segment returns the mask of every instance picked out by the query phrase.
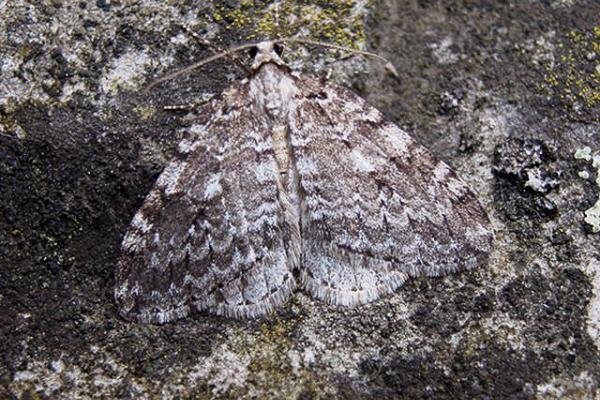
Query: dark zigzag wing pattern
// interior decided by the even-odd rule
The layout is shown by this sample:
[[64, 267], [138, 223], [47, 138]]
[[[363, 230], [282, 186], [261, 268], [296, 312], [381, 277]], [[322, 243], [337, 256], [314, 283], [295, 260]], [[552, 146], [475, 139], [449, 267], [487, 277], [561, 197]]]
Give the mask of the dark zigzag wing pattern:
[[436, 276], [478, 266], [487, 261], [493, 240], [489, 219], [471, 189], [446, 165], [394, 124], [386, 120], [381, 113], [347, 90], [306, 77], [297, 80], [301, 95], [294, 111], [290, 113], [290, 136], [302, 193], [303, 268], [301, 272], [301, 282], [312, 295], [334, 304], [351, 305], [366, 303], [392, 292], [410, 276]]
[[215, 314], [238, 318], [259, 316], [286, 302], [295, 287], [295, 281], [288, 268], [281, 208], [277, 200], [276, 168], [266, 122], [248, 106], [247, 83], [233, 88], [211, 103], [204, 112], [205, 120], [194, 126], [179, 146], [175, 157], [169, 162], [134, 218], [122, 244], [122, 255], [117, 268], [115, 295], [121, 316], [126, 319], [146, 323], [164, 323], [186, 316], [193, 310], [206, 310]]

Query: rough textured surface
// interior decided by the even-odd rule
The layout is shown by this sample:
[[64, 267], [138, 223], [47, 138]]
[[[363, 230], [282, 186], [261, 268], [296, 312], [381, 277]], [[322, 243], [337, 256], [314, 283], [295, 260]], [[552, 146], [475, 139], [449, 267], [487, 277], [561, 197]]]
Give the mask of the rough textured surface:
[[[195, 398], [454, 398], [459, 395], [494, 398], [593, 398], [598, 396], [600, 328], [599, 238], [584, 218], [598, 199], [597, 168], [573, 155], [587, 145], [594, 155], [600, 154], [598, 67], [600, 52], [599, 4], [595, 1], [496, 1], [339, 3], [307, 10], [284, 1], [258, 9], [247, 2], [220, 2], [200, 8], [142, 1], [130, 6], [115, 2], [45, 2], [34, 5], [18, 0], [0, 4], [1, 55], [0, 98], [0, 293], [0, 396], [11, 398], [168, 397]], [[390, 58], [402, 75], [397, 81], [385, 76], [380, 65], [353, 58], [335, 62], [340, 56], [319, 51], [290, 53], [291, 64], [320, 75], [331, 69], [332, 80], [352, 88], [454, 167], [475, 190], [492, 217], [496, 232], [496, 246], [489, 267], [440, 279], [415, 279], [389, 298], [355, 309], [335, 309], [298, 294], [274, 319], [244, 323], [203, 316], [162, 326], [128, 324], [118, 318], [112, 295], [118, 250], [124, 231], [190, 122], [186, 115], [161, 110], [162, 106], [206, 99], [242, 75], [238, 68], [224, 64], [211, 65], [183, 79], [164, 84], [147, 96], [138, 90], [156, 76], [211, 54], [181, 30], [180, 23], [188, 23], [203, 36], [224, 47], [251, 37], [306, 29], [306, 33], [341, 43], [367, 46]]]

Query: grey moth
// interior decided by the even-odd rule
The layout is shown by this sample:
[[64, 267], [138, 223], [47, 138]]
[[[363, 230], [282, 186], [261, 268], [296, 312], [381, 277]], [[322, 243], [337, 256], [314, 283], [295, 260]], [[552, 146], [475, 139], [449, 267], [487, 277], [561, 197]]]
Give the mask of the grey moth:
[[471, 269], [487, 262], [494, 238], [487, 215], [472, 191], [451, 169], [378, 111], [347, 89], [292, 71], [280, 58], [278, 41], [257, 43], [250, 75], [211, 100], [198, 116], [133, 219], [124, 238], [116, 273], [115, 297], [121, 317], [143, 323], [166, 323], [199, 311], [240, 319], [264, 316], [285, 303], [297, 288], [324, 302], [344, 306], [361, 305], [391, 294], [411, 277], [434, 276]]

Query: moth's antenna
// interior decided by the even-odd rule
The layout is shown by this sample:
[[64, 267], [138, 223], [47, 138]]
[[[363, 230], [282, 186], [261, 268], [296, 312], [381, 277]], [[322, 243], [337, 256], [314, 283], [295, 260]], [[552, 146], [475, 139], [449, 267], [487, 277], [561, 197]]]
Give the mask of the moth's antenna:
[[152, 89], [163, 82], [167, 81], [190, 72], [191, 71], [221, 58], [226, 57], [243, 50], [257, 46], [257, 43], [248, 43], [233, 48], [218, 54], [216, 54], [203, 60], [184, 68], [175, 72], [162, 77], [156, 80], [145, 89], [143, 93], [148, 93]]
[[371, 52], [358, 50], [345, 47], [333, 44], [316, 41], [308, 39], [296, 38], [284, 38], [275, 40], [275, 42], [284, 43], [297, 43], [320, 46], [362, 55], [376, 58], [385, 63], [386, 70], [396, 77], [398, 77], [398, 73], [392, 63], [383, 57], [377, 54]]
[[[156, 80], [144, 89], [144, 93], [147, 93], [155, 87], [164, 82], [188, 73], [193, 70], [201, 67], [212, 62], [225, 57], [231, 56], [238, 52], [257, 46], [259, 43], [247, 43], [219, 53], [205, 59], [175, 72], [164, 76]], [[276, 43], [297, 43], [313, 45], [339, 50], [376, 58], [385, 63], [385, 69], [396, 77], [398, 77], [397, 71], [391, 62], [379, 55], [371, 52], [358, 50], [332, 44], [307, 39], [297, 38], [283, 38], [272, 41]]]
[[[221, 53], [226, 52], [226, 50], [222, 48], [208, 40], [202, 37], [191, 29], [188, 25], [181, 25], [183, 29], [199, 43], [202, 45], [212, 49], [214, 53], [220, 54]], [[232, 59], [240, 69], [244, 70], [248, 75], [250, 72], [248, 69], [240, 60], [238, 56], [234, 53], [230, 54]]]

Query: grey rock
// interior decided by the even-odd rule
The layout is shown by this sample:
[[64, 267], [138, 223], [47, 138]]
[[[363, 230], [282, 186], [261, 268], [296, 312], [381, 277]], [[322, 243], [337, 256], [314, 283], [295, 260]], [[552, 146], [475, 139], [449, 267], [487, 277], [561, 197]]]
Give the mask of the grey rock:
[[[506, 2], [377, 2], [369, 9], [334, 1], [320, 7], [282, 1], [268, 7], [243, 1], [196, 4], [109, 1], [87, 2], [14, 0], [0, 6], [0, 339], [0, 397], [13, 398], [461, 398], [597, 398], [600, 375], [600, 240], [583, 219], [599, 197], [594, 167], [591, 180], [577, 174], [590, 163], [572, 157], [584, 145], [600, 155], [600, 104], [589, 55], [597, 41], [598, 1]], [[242, 322], [201, 315], [163, 326], [129, 324], [118, 318], [112, 296], [114, 266], [125, 229], [191, 121], [189, 115], [162, 110], [164, 106], [206, 99], [245, 74], [230, 62], [214, 64], [143, 94], [142, 89], [156, 78], [212, 54], [181, 28], [182, 22], [223, 48], [249, 38], [294, 34], [302, 27], [313, 36], [346, 45], [364, 45], [391, 60], [400, 74], [398, 80], [386, 74], [381, 64], [354, 57], [340, 61], [340, 54], [311, 49], [287, 52], [291, 66], [350, 86], [456, 169], [476, 192], [493, 219], [497, 245], [488, 266], [472, 272], [435, 279], [412, 280], [391, 297], [362, 307], [340, 310], [315, 301], [300, 293], [272, 319]]]

